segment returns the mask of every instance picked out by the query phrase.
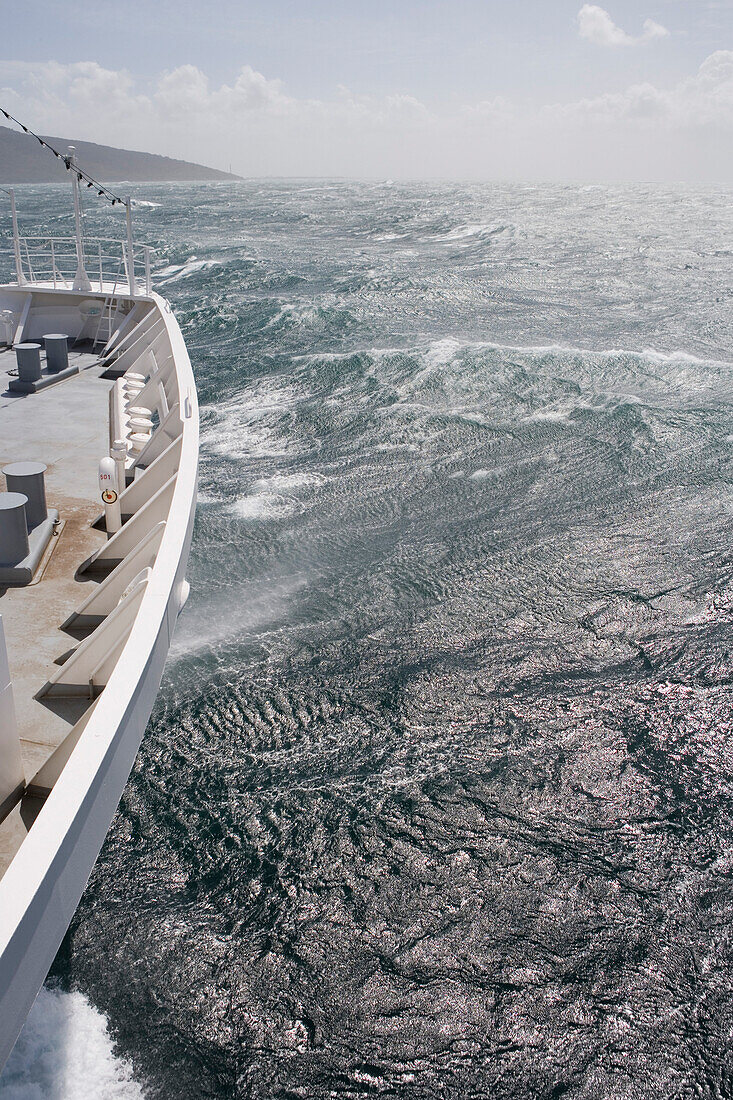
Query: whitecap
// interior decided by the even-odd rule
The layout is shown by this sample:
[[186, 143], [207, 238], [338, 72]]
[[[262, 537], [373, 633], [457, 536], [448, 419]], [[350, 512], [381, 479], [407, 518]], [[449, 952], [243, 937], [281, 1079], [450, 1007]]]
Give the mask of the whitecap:
[[263, 457], [276, 457], [297, 453], [297, 446], [291, 433], [284, 431], [283, 418], [287, 418], [290, 409], [301, 396], [294, 386], [266, 381], [259, 383], [253, 383], [252, 387], [223, 405], [206, 407], [213, 415], [212, 420], [201, 428], [201, 443], [206, 451], [228, 458]]
[[428, 365], [432, 367], [447, 365], [455, 359], [461, 350], [462, 346], [460, 342], [453, 338], [446, 338], [432, 342], [425, 356], [425, 360]]
[[161, 285], [174, 282], [187, 278], [200, 271], [210, 269], [221, 265], [217, 260], [200, 260], [193, 255], [184, 265], [172, 265], [160, 272], [156, 273], [156, 278], [160, 286]]
[[257, 492], [234, 501], [230, 506], [230, 511], [242, 519], [259, 521], [286, 518], [301, 509], [299, 503], [296, 499], [277, 494]]
[[258, 480], [252, 484], [252, 493], [233, 502], [229, 509], [241, 518], [251, 520], [265, 520], [285, 518], [303, 511], [305, 506], [295, 493], [295, 490], [312, 487], [323, 484], [328, 478], [315, 473], [298, 473], [294, 474], [278, 474]]
[[445, 233], [435, 235], [430, 239], [448, 244], [459, 242], [469, 242], [475, 238], [480, 240], [499, 235], [507, 230], [507, 226], [476, 223], [460, 225]]
[[284, 303], [275, 315], [269, 319], [264, 327], [269, 328], [275, 327], [285, 320], [291, 321], [297, 324], [304, 323], [311, 323], [318, 319], [319, 309], [320, 308], [309, 303]]
[[577, 402], [564, 407], [550, 407], [537, 410], [525, 417], [525, 421], [542, 421], [561, 422], [568, 421], [572, 413], [579, 408], [588, 408], [589, 406]]
[[252, 487], [259, 491], [265, 491], [276, 490], [280, 491], [311, 487], [324, 484], [328, 479], [322, 474], [301, 472], [293, 474], [278, 474], [258, 480]]

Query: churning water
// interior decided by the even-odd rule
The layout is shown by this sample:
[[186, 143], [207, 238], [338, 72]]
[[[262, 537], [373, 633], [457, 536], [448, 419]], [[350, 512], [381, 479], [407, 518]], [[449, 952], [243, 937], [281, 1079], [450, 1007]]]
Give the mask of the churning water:
[[[100, 858], [52, 973], [57, 986], [106, 1014], [119, 1061], [117, 1081], [87, 1095], [167, 1098], [614, 1098], [730, 1097], [733, 1093], [733, 549], [732, 223], [728, 192], [713, 189], [293, 182], [139, 188], [138, 235], [158, 245], [158, 285], [180, 317], [203, 403], [200, 500], [190, 571], [192, 589], [149, 729]], [[20, 207], [63, 233], [61, 192], [34, 188]], [[30, 1038], [12, 1064], [14, 1095], [29, 1096], [34, 1054]], [[118, 211], [94, 210], [94, 230], [109, 233]], [[67, 1096], [57, 1080], [44, 1095]]]

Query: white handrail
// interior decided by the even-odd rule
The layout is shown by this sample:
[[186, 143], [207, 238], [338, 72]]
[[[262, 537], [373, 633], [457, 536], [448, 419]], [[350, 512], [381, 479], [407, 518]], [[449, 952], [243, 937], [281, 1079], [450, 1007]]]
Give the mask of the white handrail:
[[[89, 279], [92, 292], [114, 294], [123, 293], [123, 283], [130, 297], [152, 294], [150, 250], [147, 246], [134, 246], [131, 250], [129, 241], [111, 238], [84, 238], [82, 246], [82, 262], [87, 272], [94, 270], [95, 274]], [[75, 237], [21, 236], [15, 242], [19, 285], [28, 283], [33, 286], [51, 286], [55, 289], [73, 289], [79, 270], [79, 254]]]

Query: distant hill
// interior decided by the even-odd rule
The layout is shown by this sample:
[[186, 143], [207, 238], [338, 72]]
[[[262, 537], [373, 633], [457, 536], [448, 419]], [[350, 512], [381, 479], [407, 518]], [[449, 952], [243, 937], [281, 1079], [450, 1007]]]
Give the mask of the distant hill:
[[[46, 141], [64, 155], [71, 144], [75, 146], [79, 163], [88, 173], [102, 182], [119, 181], [184, 181], [235, 180], [241, 177], [197, 164], [137, 151], [130, 151], [78, 140], [42, 135]], [[0, 184], [58, 182], [65, 178], [66, 172], [62, 163], [55, 158], [32, 137], [4, 126], [0, 126]]]

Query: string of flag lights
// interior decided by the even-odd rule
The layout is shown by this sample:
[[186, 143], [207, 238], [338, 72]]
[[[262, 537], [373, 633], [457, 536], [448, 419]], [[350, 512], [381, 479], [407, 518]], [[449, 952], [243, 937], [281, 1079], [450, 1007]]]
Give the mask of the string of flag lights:
[[67, 170], [75, 173], [80, 183], [84, 182], [88, 188], [97, 190], [98, 196], [103, 197], [110, 201], [112, 206], [119, 204], [125, 206], [126, 201], [112, 192], [83, 169], [74, 163], [70, 155], [61, 153], [41, 137], [36, 134], [13, 116], [4, 108], [0, 107], [0, 112], [5, 118], [19, 126], [23, 132], [36, 139], [42, 147], [48, 149], [55, 157], [63, 162]]

